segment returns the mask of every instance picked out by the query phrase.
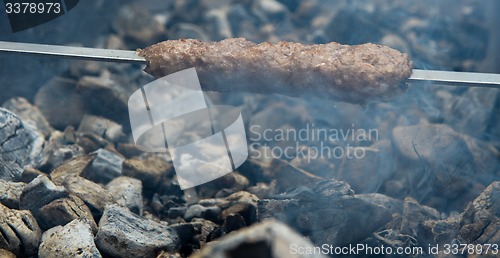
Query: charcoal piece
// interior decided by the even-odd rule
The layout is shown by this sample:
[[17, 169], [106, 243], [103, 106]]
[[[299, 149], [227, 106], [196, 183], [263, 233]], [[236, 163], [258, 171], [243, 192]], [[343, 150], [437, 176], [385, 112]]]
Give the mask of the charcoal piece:
[[232, 172], [225, 175], [214, 180], [201, 185], [197, 187], [198, 196], [207, 198], [216, 197], [216, 198], [225, 197], [236, 192], [244, 190], [248, 186], [249, 182], [246, 177], [236, 172]]
[[302, 4], [303, 5], [316, 5], [318, 4], [314, 1], [308, 2], [307, 1], [305, 2], [298, 0], [278, 0], [277, 2], [281, 3], [283, 5], [289, 10], [295, 13], [295, 12], [299, 11], [300, 14], [300, 8], [303, 8]]
[[143, 209], [142, 183], [140, 180], [128, 177], [121, 176], [116, 178], [106, 185], [106, 188], [111, 196], [113, 197], [117, 204], [121, 205], [128, 208], [131, 211], [139, 215], [142, 215]]
[[105, 75], [100, 77], [86, 76], [81, 77], [78, 81], [56, 77], [41, 87], [35, 98], [35, 103], [52, 126], [58, 130], [62, 130], [69, 125], [77, 127], [85, 114], [104, 115], [108, 118], [120, 122], [128, 121], [127, 108], [127, 101], [130, 94], [125, 88], [115, 81]]
[[41, 175], [47, 175], [42, 172], [34, 168], [30, 167], [27, 167], [23, 170], [22, 175], [20, 181], [25, 183], [29, 183], [37, 177]]
[[182, 217], [183, 219], [184, 214], [187, 209], [187, 205], [185, 200], [181, 194], [177, 195], [176, 194], [168, 195], [160, 195], [156, 193], [153, 196], [150, 204], [155, 213], [162, 217], [166, 217], [169, 222], [175, 221], [172, 223], [178, 222]]
[[123, 130], [122, 126], [111, 120], [101, 117], [89, 115], [84, 115], [80, 123], [78, 128], [78, 132], [92, 133], [112, 142], [116, 142], [117, 141], [124, 136]]
[[[495, 181], [488, 186], [473, 202], [469, 204], [461, 216], [460, 226], [458, 238], [462, 243], [473, 243], [486, 244], [497, 243], [500, 236], [500, 232], [499, 228], [500, 222], [500, 181]], [[495, 238], [497, 242], [491, 242]]]
[[444, 116], [445, 122], [456, 130], [484, 140], [491, 138], [489, 135], [495, 135], [500, 129], [500, 124], [497, 122], [499, 117], [496, 107], [497, 104], [500, 99], [500, 94], [497, 92], [482, 88], [470, 87], [461, 96], [456, 96], [448, 103], [449, 107], [445, 109], [446, 114]]
[[453, 198], [467, 190], [475, 171], [473, 167], [474, 159], [467, 145], [460, 135], [448, 126], [444, 124], [419, 124], [421, 125], [397, 127], [392, 130], [393, 143], [402, 155], [411, 163], [415, 170], [411, 172], [410, 179], [412, 184], [412, 188], [418, 189], [422, 189], [421, 192], [432, 191], [436, 194], [449, 198]]
[[210, 33], [211, 38], [217, 40], [221, 40], [225, 38], [233, 38], [233, 34], [231, 30], [231, 27], [227, 18], [227, 9], [223, 8], [218, 9], [212, 9], [206, 12], [204, 16], [205, 27], [208, 33]]
[[75, 128], [72, 126], [67, 126], [64, 130], [63, 132], [55, 131], [51, 134], [51, 138], [55, 135], [57, 136], [57, 140], [60, 144], [65, 145], [72, 144], [75, 142], [76, 138]]
[[[172, 207], [168, 209], [167, 213], [167, 217], [170, 219], [175, 219], [181, 217], [183, 217], [187, 210], [187, 208], [185, 207]], [[158, 210], [156, 207], [155, 210]]]
[[58, 133], [53, 133], [48, 143], [43, 152], [44, 156], [41, 163], [40, 170], [45, 171], [51, 171], [71, 159], [85, 155], [85, 152], [83, 148], [76, 144], [61, 144], [57, 138], [63, 136]]
[[203, 41], [209, 41], [210, 39], [207, 35], [203, 30], [202, 28], [196, 25], [188, 23], [177, 23], [171, 27], [168, 32], [168, 37], [172, 39], [190, 38], [197, 39]]
[[257, 217], [259, 221], [263, 221], [268, 219], [275, 218], [285, 222], [288, 221], [286, 212], [289, 210], [299, 210], [301, 206], [299, 199], [294, 199], [290, 198], [288, 199], [263, 199], [258, 201], [257, 212]]
[[417, 234], [419, 243], [424, 246], [432, 244], [437, 245], [435, 244], [443, 245], [451, 243], [456, 240], [458, 235], [458, 231], [460, 227], [460, 216], [454, 216], [443, 220], [428, 220], [418, 225], [418, 229]]
[[[309, 143], [303, 142], [297, 147], [296, 145], [297, 150], [294, 155], [296, 156], [289, 162], [294, 166], [298, 168], [309, 172], [319, 177], [326, 178], [330, 178], [335, 177], [339, 169], [338, 162], [331, 160], [332, 156], [327, 155], [323, 155], [319, 152], [316, 152], [315, 149], [310, 149], [312, 146], [309, 145]], [[302, 121], [312, 121], [317, 120], [309, 114], [310, 118], [302, 118]], [[303, 112], [310, 112], [311, 115], [318, 111], [305, 111], [306, 106], [301, 106]], [[298, 113], [295, 119], [299, 119], [305, 115]], [[335, 120], [339, 119], [338, 116], [332, 116], [328, 119], [333, 119]], [[306, 155], [299, 154], [301, 149], [306, 151]], [[322, 144], [313, 143], [314, 148], [319, 147]], [[335, 144], [328, 144], [330, 149], [336, 147]], [[298, 123], [290, 121], [291, 122], [284, 122], [284, 124], [289, 124]], [[288, 146], [292, 145], [294, 141], [289, 141]], [[288, 115], [283, 119], [287, 120], [290, 119]], [[351, 107], [355, 105], [343, 103]], [[270, 127], [266, 126], [266, 128], [272, 128], [272, 126]], [[305, 122], [297, 122], [301, 124]], [[269, 147], [268, 150], [273, 151]], [[350, 111], [345, 112], [349, 113]]]
[[94, 76], [98, 76], [105, 71], [106, 71], [107, 64], [102, 62], [89, 61], [85, 60], [73, 60], [69, 65], [69, 74], [74, 78], [78, 78], [87, 75]]
[[19, 209], [20, 196], [21, 196], [23, 189], [26, 184], [21, 182], [11, 182], [0, 179], [0, 203], [1, 203], [10, 208]]
[[75, 140], [74, 131], [73, 127], [68, 126], [64, 132], [57, 131], [53, 131], [51, 134], [47, 144], [44, 147], [43, 154], [43, 158], [39, 169], [43, 171], [49, 172], [58, 167], [66, 161], [76, 157], [82, 156], [85, 154], [83, 149], [78, 145], [74, 144]]
[[192, 205], [185, 211], [184, 218], [186, 221], [190, 221], [195, 218], [201, 218], [215, 222], [218, 222], [220, 218], [221, 210], [218, 206], [210, 206], [206, 207], [198, 204], [193, 204], [195, 205]]
[[310, 254], [302, 254], [297, 252], [299, 247], [302, 250], [313, 250], [314, 246], [310, 242], [300, 235], [284, 224], [273, 220], [269, 220], [235, 232], [227, 235], [215, 243], [210, 245], [206, 245], [200, 252], [194, 254], [192, 258], [210, 258], [214, 257], [223, 258], [252, 257], [266, 257], [275, 258], [296, 257], [327, 257], [316, 253]]
[[[40, 133], [32, 126], [22, 121], [17, 115], [6, 109], [0, 107], [0, 157], [5, 161], [9, 161], [17, 163], [21, 168], [28, 165], [36, 167], [40, 163], [42, 156], [42, 149], [44, 144], [44, 140]], [[9, 171], [9, 166], [7, 163], [7, 168], [2, 168], [6, 165], [0, 165], [0, 171], [3, 178], [4, 171], [5, 170]]]
[[[338, 181], [333, 179], [331, 180], [324, 180], [314, 184], [314, 189], [315, 195], [319, 195], [324, 197], [341, 198], [349, 198], [354, 196], [354, 192], [351, 188], [349, 184], [343, 181]], [[306, 190], [309, 190], [306, 186]], [[309, 193], [309, 191], [304, 192]], [[307, 194], [303, 196], [308, 196]], [[301, 195], [296, 195], [299, 196]]]
[[31, 182], [24, 188], [20, 198], [20, 208], [29, 210], [38, 218], [40, 214], [40, 208], [49, 203], [57, 199], [69, 197], [67, 192], [65, 188], [61, 186], [56, 186], [48, 177], [44, 175], [40, 175]]
[[171, 252], [177, 251], [182, 244], [178, 233], [172, 228], [163, 224], [152, 221], [141, 217], [131, 212], [126, 208], [114, 205], [107, 206], [99, 223], [99, 229], [96, 238], [96, 243], [98, 247], [102, 252], [112, 256], [127, 257], [154, 257], [159, 251], [163, 250]]
[[141, 45], [150, 43], [155, 41], [156, 38], [165, 33], [165, 29], [162, 23], [155, 19], [155, 15], [148, 10], [148, 8], [141, 5], [124, 5], [118, 10], [117, 15], [112, 24], [114, 30], [121, 37], [137, 43]]
[[97, 226], [95, 222], [92, 214], [90, 210], [81, 199], [73, 195], [69, 195], [69, 197], [65, 198], [57, 199], [46, 205], [40, 208], [38, 220], [40, 224], [40, 227], [44, 230], [57, 226], [63, 226], [72, 221], [78, 219], [89, 224], [95, 234], [97, 231]]
[[237, 230], [247, 227], [247, 224], [242, 216], [238, 214], [230, 214], [224, 219], [222, 224], [221, 226], [214, 229], [210, 236], [211, 239], [217, 239], [230, 233]]
[[95, 231], [96, 225], [89, 209], [80, 199], [69, 194], [63, 186], [57, 186], [45, 176], [41, 175], [28, 184], [24, 189], [21, 195], [20, 202], [20, 208], [30, 210], [37, 219], [41, 228], [45, 230], [58, 225], [64, 225], [74, 219], [78, 218], [88, 222]]
[[169, 163], [163, 158], [154, 155], [150, 155], [145, 159], [128, 159], [123, 162], [123, 175], [139, 179], [143, 182], [143, 186], [148, 189], [154, 189], [162, 182], [160, 182], [167, 174], [172, 172], [173, 166]]
[[242, 38], [223, 40], [219, 42], [202, 42], [198, 40], [186, 39], [165, 41], [138, 51], [149, 62], [145, 71], [157, 77], [162, 77], [194, 66], [205, 89], [222, 92], [253, 92], [269, 94], [274, 93], [296, 96], [311, 96], [358, 103], [380, 98], [384, 99], [398, 94], [404, 91], [400, 84], [411, 75], [411, 62], [407, 55], [390, 48], [372, 44], [353, 46], [342, 45], [334, 42], [321, 45], [305, 45], [289, 42], [255, 44]]
[[155, 257], [158, 258], [182, 258], [183, 256], [181, 254], [177, 253], [172, 253], [163, 251], [157, 256]]
[[394, 249], [409, 248], [419, 248], [416, 246], [422, 246], [422, 243], [420, 242], [413, 236], [402, 234], [397, 230], [390, 229], [386, 229], [381, 231], [373, 233], [373, 238], [368, 238], [360, 244], [366, 244], [371, 247], [382, 246], [388, 246]]
[[[192, 223], [188, 223], [180, 222], [182, 223], [178, 223], [170, 225], [168, 227], [171, 231], [175, 232], [178, 237], [178, 242], [181, 243], [181, 247], [185, 247], [187, 245], [191, 245], [193, 242], [193, 240], [199, 232]], [[159, 222], [162, 223], [164, 222]]]
[[385, 195], [396, 197], [403, 196], [407, 196], [408, 194], [408, 183], [406, 179], [407, 178], [396, 178], [394, 179], [388, 179], [383, 185], [381, 191], [383, 191]]
[[498, 157], [500, 157], [500, 150], [494, 147], [492, 143], [487, 142], [479, 140], [473, 137], [468, 135], [462, 134], [461, 137], [464, 140], [473, 156], [474, 160], [474, 168], [477, 172], [478, 181], [484, 185], [488, 185], [495, 180], [495, 176], [499, 177], [500, 166], [500, 162], [498, 162]]
[[213, 206], [217, 206], [224, 210], [234, 205], [242, 203], [243, 204], [247, 204], [251, 205], [255, 207], [257, 206], [258, 198], [258, 197], [252, 194], [245, 191], [240, 191], [223, 198], [202, 199], [197, 203], [206, 207]]
[[118, 152], [124, 156], [128, 159], [129, 159], [140, 156], [140, 155], [144, 153], [144, 152], [138, 149], [135, 144], [131, 143], [119, 143], [116, 148]]
[[218, 227], [218, 225], [211, 221], [202, 219], [195, 219], [190, 223], [198, 234], [192, 238], [196, 240], [198, 245], [202, 247], [208, 242], [212, 239], [212, 236], [214, 232]]
[[112, 196], [101, 186], [93, 182], [82, 177], [68, 177], [63, 183], [63, 184], [69, 192], [81, 198], [90, 209], [92, 213], [97, 219], [101, 217], [106, 205], [115, 203]]
[[95, 182], [106, 184], [112, 180], [122, 175], [122, 166], [124, 158], [113, 152], [105, 149], [100, 149], [92, 153], [97, 155], [95, 157], [82, 173], [82, 176], [86, 178]]
[[247, 226], [247, 224], [245, 220], [241, 215], [232, 213], [230, 214], [225, 216], [224, 221], [222, 225], [220, 230], [224, 235], [233, 231], [234, 231], [238, 230]]
[[278, 1], [272, 0], [261, 0], [259, 1], [255, 1], [253, 7], [253, 12], [261, 19], [266, 21], [266, 23], [271, 22], [280, 23], [289, 20], [291, 14], [287, 7], [283, 4]]
[[226, 15], [231, 29], [233, 33], [234, 37], [243, 37], [251, 41], [258, 41], [262, 40], [262, 36], [259, 35], [260, 26], [258, 26], [259, 20], [252, 14], [251, 10], [251, 1], [246, 1], [239, 4], [235, 4], [228, 10]]
[[0, 249], [4, 249], [15, 253], [17, 256], [28, 257], [35, 255], [38, 249], [42, 233], [34, 217], [30, 211], [10, 209], [1, 204], [0, 205]]
[[257, 164], [263, 165], [263, 173], [265, 177], [276, 180], [276, 185], [280, 193], [287, 190], [290, 188], [296, 188], [299, 186], [306, 184], [311, 184], [323, 180], [323, 178], [315, 175], [303, 169], [299, 168], [287, 161], [281, 159], [273, 158], [271, 160], [263, 163], [257, 161]]
[[241, 216], [245, 225], [246, 226], [254, 224], [257, 220], [257, 216], [256, 205], [249, 203], [236, 203], [227, 208], [222, 211], [221, 215], [221, 219], [225, 220], [229, 217], [235, 215]]
[[38, 257], [43, 258], [87, 257], [97, 258], [102, 256], [101, 255], [94, 242], [94, 236], [90, 227], [87, 223], [78, 220], [74, 220], [64, 226], [59, 226], [52, 228], [44, 233], [42, 237], [42, 241], [39, 248]]
[[110, 142], [100, 136], [93, 133], [82, 132], [78, 132], [77, 134], [76, 132], [76, 143], [81, 146], [85, 151], [87, 153], [94, 152], [100, 149], [105, 148], [110, 148], [111, 146]]
[[421, 205], [415, 200], [410, 197], [404, 199], [403, 210], [400, 233], [401, 233], [413, 236], [417, 236], [418, 229], [419, 225], [426, 221], [431, 220], [437, 220], [441, 219], [441, 215], [436, 209], [429, 207]]
[[356, 197], [353, 192], [346, 183], [340, 182], [332, 179], [318, 182], [310, 187], [305, 187], [296, 191], [280, 196], [276, 197], [280, 199], [271, 199], [259, 201], [258, 210], [259, 220], [274, 217], [285, 222], [299, 231], [310, 236], [314, 243], [328, 243], [339, 246], [357, 242], [369, 236], [376, 230], [383, 226], [393, 218], [388, 209]]
[[80, 176], [89, 164], [95, 157], [95, 154], [91, 154], [72, 159], [67, 161], [63, 164], [55, 169], [50, 173], [50, 177], [55, 184], [62, 185], [66, 179], [71, 177]]
[[393, 48], [405, 53], [409, 53], [411, 51], [409, 46], [405, 40], [400, 36], [396, 34], [387, 34], [381, 39], [380, 40], [380, 44], [383, 45]]
[[17, 115], [26, 123], [30, 124], [34, 128], [36, 128], [39, 133], [44, 137], [49, 136], [52, 130], [53, 130], [46, 119], [38, 108], [30, 103], [28, 100], [22, 97], [16, 97], [8, 100], [3, 104], [3, 107], [11, 111]]
[[258, 197], [250, 193], [244, 191], [240, 191], [223, 198], [202, 199], [196, 204], [189, 207], [184, 216], [185, 219], [191, 219], [195, 217], [208, 219], [217, 222], [221, 219], [225, 219], [229, 215], [239, 214], [244, 218], [246, 225], [252, 225], [257, 219], [257, 207]]
[[86, 112], [86, 103], [85, 101], [76, 90], [76, 81], [70, 79], [55, 77], [40, 88], [35, 97], [35, 104], [46, 118], [49, 122], [51, 126], [59, 130], [63, 130], [66, 126], [70, 125], [77, 126], [83, 116]]
[[[122, 49], [126, 48], [126, 45], [123, 39], [116, 35], [112, 34], [108, 36], [106, 42], [106, 49]], [[87, 74], [81, 74], [84, 75], [89, 75], [96, 76], [101, 72], [100, 69], [93, 69], [93, 71], [89, 71], [89, 69], [86, 69], [88, 70], [84, 72]], [[91, 61], [87, 63], [99, 63], [97, 62], [91, 62]], [[78, 65], [76, 68], [78, 69]]]
[[[341, 8], [334, 15], [330, 15], [325, 22], [324, 30], [325, 32], [327, 41], [335, 40], [345, 44], [357, 44], [365, 42], [379, 42], [381, 38], [385, 33], [382, 26], [373, 21], [378, 18], [377, 14], [372, 8], [366, 7], [363, 5], [352, 5], [348, 4], [347, 7]], [[363, 33], [351, 33], [354, 31], [363, 31]], [[373, 3], [365, 3], [369, 5]]]
[[[363, 150], [363, 158], [360, 159], [344, 156], [338, 170], [338, 176], [334, 178], [339, 180], [346, 181], [356, 193], [372, 193], [377, 191], [385, 180], [390, 177], [387, 171], [389, 171], [387, 161], [386, 163], [387, 157], [386, 153], [390, 153], [390, 150], [382, 150], [378, 148], [368, 147], [357, 147], [355, 151]], [[370, 181], [365, 179], [370, 178]]]
[[271, 183], [267, 184], [262, 182], [258, 182], [255, 186], [251, 186], [246, 190], [251, 193], [255, 195], [260, 199], [269, 198], [270, 196], [275, 195], [276, 189], [276, 182], [274, 179]]
[[18, 181], [20, 180], [22, 176], [23, 170], [18, 164], [13, 161], [7, 161], [2, 158], [2, 155], [0, 155], [0, 179], [8, 181]]
[[13, 253], [7, 250], [1, 249], [0, 250], [0, 257], [5, 258], [16, 258], [16, 255]]
[[48, 160], [46, 169], [50, 171], [51, 170], [58, 167], [68, 160], [85, 155], [85, 152], [83, 148], [78, 145], [74, 144], [70, 145], [68, 145], [56, 147], [52, 148], [54, 149], [47, 148], [48, 150], [47, 156]]
[[477, 240], [477, 242], [482, 243], [480, 244], [486, 245], [489, 243], [500, 243], [500, 220], [496, 220], [495, 222], [490, 224], [486, 227], [481, 235]]
[[366, 201], [370, 203], [378, 205], [383, 207], [390, 211], [393, 214], [403, 214], [403, 201], [382, 194], [376, 193], [372, 193], [368, 194], [359, 194], [355, 195], [355, 197]]
[[104, 73], [99, 76], [84, 76], [79, 79], [76, 87], [81, 99], [85, 100], [87, 113], [103, 116], [116, 122], [123, 123], [129, 120], [127, 109], [128, 99], [131, 93], [127, 88], [124, 82], [120, 83], [117, 78], [109, 76], [109, 73]]

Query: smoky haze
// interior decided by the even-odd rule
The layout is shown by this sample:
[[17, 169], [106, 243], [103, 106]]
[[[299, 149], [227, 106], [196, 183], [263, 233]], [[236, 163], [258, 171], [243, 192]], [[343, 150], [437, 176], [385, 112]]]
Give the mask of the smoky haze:
[[[66, 171], [65, 162], [76, 156], [75, 163], [98, 156], [80, 177], [71, 175], [72, 186], [85, 186], [101, 176], [103, 169], [139, 179], [138, 198], [148, 217], [173, 223], [207, 221], [213, 232], [195, 240], [202, 246], [214, 239], [271, 217], [281, 220], [318, 245], [326, 243], [342, 247], [349, 244], [423, 246], [430, 244], [475, 243], [498, 240], [498, 200], [497, 196], [500, 171], [500, 89], [476, 88], [469, 85], [446, 86], [428, 82], [409, 82], [405, 92], [386, 101], [375, 101], [361, 105], [302, 96], [300, 91], [294, 92], [295, 98], [269, 93], [218, 93], [205, 91], [203, 79], [199, 82], [209, 109], [219, 105], [237, 107], [242, 116], [235, 116], [241, 137], [232, 137], [217, 149], [216, 144], [198, 145], [215, 127], [209, 123], [211, 114], [194, 112], [184, 121], [175, 114], [171, 126], [162, 123], [161, 140], [151, 139], [166, 151], [167, 131], [187, 137], [170, 138], [182, 148], [187, 143], [196, 143], [191, 151], [203, 150], [211, 159], [225, 155], [238, 158], [228, 151], [231, 140], [238, 146], [248, 145], [248, 155], [240, 155], [241, 166], [220, 178], [184, 191], [180, 190], [171, 156], [134, 150], [134, 123], [129, 123], [128, 99], [134, 92], [141, 114], [136, 120], [142, 132], [149, 131], [154, 113], [166, 114], [182, 107], [200, 109], [200, 98], [177, 105], [160, 91], [146, 93], [154, 78], [145, 73], [140, 65], [81, 61], [27, 56], [0, 55], [0, 104], [9, 111], [0, 111], [0, 125], [2, 115], [15, 123], [5, 123], [8, 130], [0, 130], [0, 154], [4, 146], [17, 149], [16, 145], [3, 144], [17, 135], [23, 118], [23, 130], [38, 130], [44, 157], [40, 170], [48, 174], [51, 170]], [[244, 37], [253, 42], [273, 42], [286, 41], [317, 44], [335, 41], [345, 44], [376, 43], [394, 48], [410, 55], [414, 68], [440, 70], [500, 73], [500, 39], [499, 20], [500, 0], [401, 1], [397, 0], [354, 1], [312, 0], [226, 0], [214, 1], [196, 0], [106, 1], [82, 1], [71, 11], [55, 20], [19, 33], [10, 33], [5, 17], [0, 16], [0, 40], [134, 50], [168, 39], [192, 38], [207, 41]], [[125, 237], [111, 233], [110, 244], [127, 254], [129, 250], [149, 243], [116, 244], [115, 237]], [[199, 171], [188, 162], [182, 168], [197, 180]], [[255, 241], [251, 239], [239, 252], [253, 255]], [[110, 217], [120, 218], [123, 211], [116, 206], [110, 210], [103, 205]], [[141, 241], [144, 228], [160, 229], [148, 223], [139, 234], [123, 233]], [[191, 238], [183, 257], [198, 251]], [[205, 135], [183, 128], [198, 128], [204, 122]], [[252, 74], [248, 83], [266, 78], [258, 74]], [[194, 226], [205, 234], [204, 222]], [[282, 238], [266, 232], [280, 245]], [[80, 181], [87, 172], [95, 174], [87, 180]], [[93, 187], [80, 187], [85, 196]], [[10, 163], [0, 162], [0, 173]], [[23, 139], [14, 142], [27, 147]], [[23, 170], [19, 166], [14, 170], [20, 175]], [[154, 246], [151, 254], [161, 249]], [[237, 167], [234, 162], [225, 167]], [[146, 104], [145, 99], [157, 105]], [[196, 61], [196, 57], [183, 55]]]

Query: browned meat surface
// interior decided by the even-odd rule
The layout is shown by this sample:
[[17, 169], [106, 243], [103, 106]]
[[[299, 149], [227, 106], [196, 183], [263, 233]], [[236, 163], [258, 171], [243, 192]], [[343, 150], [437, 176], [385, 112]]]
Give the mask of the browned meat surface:
[[412, 65], [408, 56], [388, 47], [372, 44], [351, 46], [334, 43], [311, 45], [287, 42], [255, 44], [242, 38], [236, 38], [213, 42], [205, 42], [189, 39], [165, 41], [137, 51], [149, 61], [145, 71], [156, 77], [160, 77], [195, 66], [202, 85], [205, 90], [224, 92], [241, 92], [274, 93], [298, 97], [309, 96], [333, 99], [355, 103], [364, 103], [374, 99], [385, 99], [403, 92], [405, 80], [411, 75]]

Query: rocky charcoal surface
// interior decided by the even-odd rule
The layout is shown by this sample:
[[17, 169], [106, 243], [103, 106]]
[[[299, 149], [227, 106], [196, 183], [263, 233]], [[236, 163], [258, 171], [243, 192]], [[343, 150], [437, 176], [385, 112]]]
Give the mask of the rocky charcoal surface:
[[[249, 157], [242, 166], [218, 179], [185, 191], [180, 190], [172, 162], [166, 153], [147, 153], [136, 149], [131, 135], [127, 105], [130, 94], [153, 80], [139, 65], [76, 61], [42, 61], [35, 59], [18, 73], [11, 70], [17, 63], [1, 58], [0, 109], [0, 257], [211, 257], [326, 257], [335, 255], [319, 252], [309, 255], [297, 250], [311, 250], [324, 244], [335, 247], [354, 245], [413, 250], [408, 257], [450, 257], [443, 247], [452, 244], [466, 244], [482, 250], [490, 249], [489, 253], [465, 253], [458, 257], [497, 257], [491, 246], [500, 242], [500, 91], [495, 89], [445, 86], [428, 83], [410, 84], [406, 93], [392, 100], [361, 105], [320, 99], [252, 93], [205, 93], [211, 102], [241, 108], [249, 146]], [[303, 43], [324, 43], [332, 41], [346, 44], [375, 43], [390, 46], [408, 54], [416, 68], [468, 71], [498, 72], [499, 41], [494, 2], [474, 0], [444, 1], [353, 1], [292, 0], [150, 1], [141, 4], [109, 0], [101, 8], [113, 8], [113, 14], [98, 19], [101, 23], [94, 36], [87, 37], [86, 46], [128, 49], [144, 48], [162, 40], [188, 38], [211, 41], [242, 36], [255, 43], [285, 40]], [[329, 138], [283, 134], [290, 129], [313, 131], [317, 129], [327, 130]], [[35, 40], [42, 35], [33, 30], [22, 33], [23, 37]], [[342, 155], [319, 155], [323, 149], [344, 151]], [[54, 67], [39, 75], [34, 67]], [[363, 154], [362, 158], [347, 155], [350, 149]], [[440, 246], [436, 253], [430, 253], [429, 246]], [[89, 33], [83, 28], [76, 40]], [[81, 3], [83, 11], [90, 7], [88, 3]]]

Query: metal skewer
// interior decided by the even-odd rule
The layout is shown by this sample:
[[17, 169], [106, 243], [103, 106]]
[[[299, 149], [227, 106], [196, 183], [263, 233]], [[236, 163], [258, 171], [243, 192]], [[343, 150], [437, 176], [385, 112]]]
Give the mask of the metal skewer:
[[413, 69], [412, 74], [409, 80], [414, 81], [432, 81], [440, 84], [449, 85], [462, 86], [479, 87], [500, 88], [500, 74], [484, 73], [460, 72], [430, 70]]
[[96, 61], [115, 62], [122, 62], [146, 64], [146, 60], [142, 57], [138, 56], [135, 51], [92, 48], [68, 46], [37, 44], [0, 41], [0, 52], [18, 54], [38, 55], [80, 59]]
[[[0, 41], [0, 52], [8, 53], [21, 54], [38, 55], [80, 59], [96, 61], [115, 62], [123, 62], [145, 64], [147, 63], [146, 59], [137, 55], [136, 51], [104, 49], [80, 47], [52, 45], [25, 43], [11, 42]], [[462, 86], [500, 88], [500, 74], [482, 73], [458, 72], [414, 69], [409, 81], [432, 81], [440, 84]]]

